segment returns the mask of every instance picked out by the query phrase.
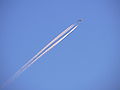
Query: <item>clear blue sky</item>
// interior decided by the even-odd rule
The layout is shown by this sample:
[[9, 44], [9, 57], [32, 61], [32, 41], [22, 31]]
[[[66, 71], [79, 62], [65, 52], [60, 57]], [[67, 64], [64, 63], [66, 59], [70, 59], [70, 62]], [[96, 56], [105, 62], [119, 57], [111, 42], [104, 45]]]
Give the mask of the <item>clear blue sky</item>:
[[[63, 41], [53, 49], [41, 58], [28, 69], [18, 78], [10, 85], [3, 90], [120, 90], [120, 29], [120, 0], [1, 0], [0, 3], [0, 35], [0, 80], [0, 85], [11, 76], [24, 64], [50, 41], [61, 32], [71, 24], [75, 22], [80, 18], [84, 19], [83, 23], [71, 34]], [[42, 64], [45, 60], [47, 62]]]

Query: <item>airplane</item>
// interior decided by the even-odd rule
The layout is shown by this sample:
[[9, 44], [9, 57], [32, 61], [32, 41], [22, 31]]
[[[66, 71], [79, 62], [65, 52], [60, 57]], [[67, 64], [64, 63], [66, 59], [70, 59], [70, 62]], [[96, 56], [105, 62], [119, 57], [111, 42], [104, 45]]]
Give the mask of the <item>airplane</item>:
[[80, 19], [76, 21], [76, 24], [79, 24], [84, 20]]

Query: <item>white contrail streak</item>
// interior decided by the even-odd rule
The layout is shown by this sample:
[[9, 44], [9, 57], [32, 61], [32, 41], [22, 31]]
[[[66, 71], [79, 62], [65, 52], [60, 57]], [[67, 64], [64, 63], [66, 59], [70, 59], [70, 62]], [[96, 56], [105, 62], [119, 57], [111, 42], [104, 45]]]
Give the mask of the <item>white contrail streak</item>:
[[75, 25], [73, 24], [71, 25], [56, 37], [42, 49], [31, 59], [23, 66], [13, 75], [10, 79], [6, 82], [5, 83], [3, 86], [3, 87], [7, 85], [13, 81], [24, 71], [29, 67], [41, 57], [49, 51], [55, 46], [59, 43], [64, 39], [78, 27], [78, 25]]
[[41, 54], [38, 56], [25, 67], [26, 68], [20, 69], [17, 73], [16, 71], [16, 75], [20, 75], [20, 73], [21, 73], [25, 70], [30, 66], [41, 57], [55, 46], [65, 38], [71, 33], [78, 27], [78, 25], [76, 26], [71, 30], [67, 33], [61, 38], [51, 46], [47, 49]]
[[76, 25], [73, 24], [71, 25], [61, 33], [56, 37], [49, 43], [42, 49], [31, 59], [23, 66], [20, 68], [23, 69], [24, 68], [32, 61], [39, 55], [52, 44], [61, 37], [72, 28]]

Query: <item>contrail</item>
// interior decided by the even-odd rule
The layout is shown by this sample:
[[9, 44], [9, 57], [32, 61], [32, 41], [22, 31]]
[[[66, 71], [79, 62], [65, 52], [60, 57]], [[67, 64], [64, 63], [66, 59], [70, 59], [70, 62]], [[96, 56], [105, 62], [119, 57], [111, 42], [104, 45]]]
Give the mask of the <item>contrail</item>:
[[72, 28], [76, 25], [73, 24], [71, 25], [61, 33], [56, 37], [49, 43], [42, 49], [31, 59], [23, 66], [22, 65], [21, 69], [26, 67], [26, 65], [30, 63], [32, 60], [33, 62], [33, 58], [34, 59], [39, 55], [52, 44], [61, 37]]
[[25, 68], [21, 69], [19, 70], [21, 71], [16, 72], [16, 75], [18, 75], [28, 68], [30, 66], [41, 57], [55, 46], [60, 42], [72, 32], [78, 27], [78, 25], [76, 26], [66, 34], [56, 42], [42, 53], [42, 54], [39, 55], [26, 66]]
[[10, 79], [6, 82], [5, 83], [2, 87], [3, 87], [14, 81], [19, 75], [29, 67], [41, 57], [49, 51], [64, 39], [78, 27], [78, 25], [73, 24], [71, 25], [56, 37], [42, 49], [31, 59], [23, 66], [13, 75]]

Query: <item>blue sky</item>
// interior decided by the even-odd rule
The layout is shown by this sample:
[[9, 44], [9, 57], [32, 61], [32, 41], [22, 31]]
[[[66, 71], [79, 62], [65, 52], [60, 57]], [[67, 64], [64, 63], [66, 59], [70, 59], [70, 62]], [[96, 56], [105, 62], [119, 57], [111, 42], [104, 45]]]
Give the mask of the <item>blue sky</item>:
[[[1, 25], [0, 30], [0, 40], [1, 44], [0, 51], [1, 49], [0, 60], [0, 84], [1, 84], [10, 77], [23, 65], [33, 56], [49, 42], [56, 36], [65, 29], [71, 24], [76, 22], [80, 17], [84, 20], [78, 28], [63, 41], [53, 49], [41, 58], [28, 69], [18, 78], [11, 84], [7, 87], [2, 90], [120, 90], [120, 54], [119, 56], [120, 50], [120, 41], [119, 43], [120, 35], [120, 4], [119, 0], [0, 0], [0, 11], [1, 15], [0, 16], [1, 20], [0, 21]], [[45, 61], [45, 63], [41, 63]]]

